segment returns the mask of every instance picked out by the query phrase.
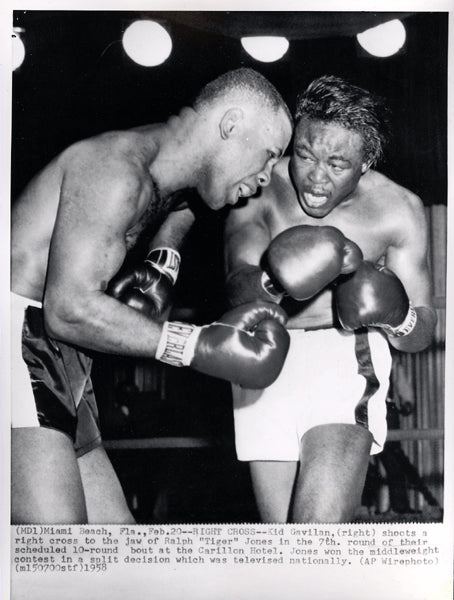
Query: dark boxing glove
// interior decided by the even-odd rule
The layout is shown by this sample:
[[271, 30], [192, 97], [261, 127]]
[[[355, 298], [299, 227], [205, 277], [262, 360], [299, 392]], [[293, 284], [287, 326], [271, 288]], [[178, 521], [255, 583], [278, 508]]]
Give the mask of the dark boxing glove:
[[272, 240], [265, 255], [266, 269], [269, 275], [262, 278], [262, 286], [273, 296], [282, 292], [299, 301], [309, 299], [323, 289], [341, 274], [349, 273], [355, 270], [362, 260], [362, 253], [359, 247], [352, 241], [346, 238], [338, 228], [327, 226], [317, 226], [299, 225], [285, 230]]
[[364, 260], [354, 273], [337, 283], [334, 293], [334, 298], [339, 320], [344, 329], [353, 330], [367, 326], [377, 327], [381, 328], [389, 335], [397, 337], [408, 335], [414, 328], [417, 318], [416, 312], [412, 306], [402, 283], [399, 279], [390, 269]]
[[289, 335], [284, 325], [287, 319], [286, 313], [276, 304], [264, 302], [252, 302], [235, 308], [223, 315], [219, 321], [200, 327], [191, 324], [165, 321], [156, 353], [157, 359], [175, 366], [189, 366], [202, 373], [229, 381], [251, 389], [260, 389], [268, 386], [278, 377], [288, 352], [290, 341]]
[[150, 317], [155, 319], [163, 315], [170, 305], [173, 287], [177, 279], [181, 259], [179, 253], [171, 248], [158, 248], [151, 251], [144, 262], [138, 266], [116, 276], [109, 285], [108, 293], [122, 302]]

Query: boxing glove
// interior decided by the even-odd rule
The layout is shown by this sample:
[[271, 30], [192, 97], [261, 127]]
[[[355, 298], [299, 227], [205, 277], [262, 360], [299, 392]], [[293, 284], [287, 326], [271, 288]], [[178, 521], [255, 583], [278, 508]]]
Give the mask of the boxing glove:
[[355, 270], [362, 260], [362, 253], [359, 247], [352, 241], [346, 238], [338, 228], [330, 226], [318, 226], [299, 225], [290, 228], [282, 232], [271, 241], [265, 256], [265, 269], [269, 276], [270, 281], [264, 280], [263, 284], [269, 293], [273, 294], [272, 286], [299, 301], [311, 298], [325, 287], [341, 274], [349, 273]]
[[151, 318], [156, 319], [165, 314], [171, 303], [173, 287], [177, 279], [180, 265], [180, 254], [172, 248], [158, 248], [152, 250], [143, 263], [123, 273], [118, 274], [109, 284], [108, 293], [122, 302]]
[[400, 280], [390, 269], [364, 260], [354, 273], [337, 282], [334, 292], [334, 299], [339, 321], [344, 329], [353, 330], [367, 326], [383, 328], [387, 334], [398, 337], [409, 334], [415, 326], [417, 317], [416, 312], [411, 305], [404, 287]]
[[200, 327], [186, 323], [165, 321], [155, 356], [158, 360], [177, 366], [188, 366], [204, 374], [223, 379], [250, 389], [260, 389], [268, 386], [276, 379], [281, 370], [287, 354], [290, 342], [289, 334], [284, 326], [287, 319], [286, 313], [276, 304], [264, 302], [252, 302], [235, 308], [223, 315], [219, 321]]

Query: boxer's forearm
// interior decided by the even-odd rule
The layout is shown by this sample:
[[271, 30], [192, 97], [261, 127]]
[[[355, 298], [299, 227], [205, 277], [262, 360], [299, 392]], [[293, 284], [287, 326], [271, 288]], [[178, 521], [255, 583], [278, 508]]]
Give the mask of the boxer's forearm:
[[149, 251], [159, 247], [169, 247], [177, 250], [181, 250], [195, 220], [195, 216], [193, 212], [189, 207], [185, 209], [169, 213], [169, 214], [149, 244]]
[[413, 329], [408, 335], [400, 337], [388, 336], [388, 340], [393, 347], [402, 352], [418, 352], [423, 350], [428, 347], [433, 340], [437, 318], [435, 311], [431, 308], [423, 306], [415, 308], [417, 317], [415, 325]]
[[289, 336], [284, 326], [287, 317], [281, 308], [269, 303], [251, 303], [228, 312], [220, 317], [219, 321], [202, 327], [180, 322], [167, 322], [162, 326], [145, 317], [139, 312], [102, 293], [87, 295], [77, 302], [77, 308], [67, 308], [67, 303], [62, 304], [59, 310], [52, 310], [51, 303], [44, 305], [46, 329], [51, 336], [58, 340], [100, 352], [130, 356], [150, 357], [175, 366], [188, 366], [206, 375], [223, 379], [251, 389], [260, 389], [269, 385], [276, 379], [283, 365], [289, 346]]
[[60, 298], [58, 302], [50, 302], [44, 299], [44, 314], [46, 329], [49, 335], [57, 340], [99, 352], [129, 356], [154, 357], [162, 329], [162, 325], [142, 315], [139, 311], [135, 310], [102, 292], [81, 295], [78, 299], [68, 298]]
[[263, 272], [260, 267], [252, 265], [245, 265], [229, 272], [226, 281], [227, 298], [230, 306], [234, 307], [248, 302], [260, 300], [271, 302], [279, 302], [281, 297], [272, 295], [266, 291], [263, 285]]

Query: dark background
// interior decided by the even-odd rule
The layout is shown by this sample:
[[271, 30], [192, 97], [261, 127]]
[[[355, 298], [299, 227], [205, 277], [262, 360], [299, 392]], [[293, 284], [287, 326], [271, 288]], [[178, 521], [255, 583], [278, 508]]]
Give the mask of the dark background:
[[[393, 114], [393, 139], [380, 170], [420, 196], [427, 207], [446, 204], [447, 187], [446, 176], [447, 13], [409, 13], [388, 16], [383, 13], [283, 13], [71, 11], [14, 11], [14, 26], [25, 29], [26, 61], [13, 75], [12, 136], [12, 195], [13, 201], [30, 178], [60, 151], [74, 141], [111, 129], [122, 129], [166, 119], [191, 100], [203, 84], [226, 70], [244, 65], [259, 70], [275, 84], [293, 112], [296, 97], [317, 75], [337, 74], [386, 97]], [[246, 467], [234, 459], [229, 385], [186, 370], [177, 370], [144, 362], [98, 356], [93, 371], [102, 420], [105, 439], [131, 438], [204, 437], [209, 447], [109, 451], [139, 521], [245, 521], [257, 518]], [[186, 247], [178, 290], [177, 308], [187, 309], [196, 320], [207, 321], [220, 315], [224, 305], [222, 274], [222, 212], [208, 214], [203, 208]], [[173, 52], [164, 64], [153, 68], [141, 67], [130, 60], [123, 51], [120, 37], [128, 25], [138, 18], [154, 18], [165, 26], [173, 39]], [[369, 57], [357, 44], [354, 34], [394, 16], [400, 16], [408, 32], [405, 47], [392, 58]], [[274, 33], [289, 36], [291, 48], [279, 62], [269, 64], [257, 62], [244, 51], [238, 38], [245, 33]]]
[[[24, 38], [28, 54], [22, 66], [14, 73], [13, 96], [12, 192], [14, 197], [34, 173], [71, 142], [106, 130], [126, 128], [165, 119], [191, 100], [203, 84], [228, 69], [246, 66], [258, 69], [275, 84], [293, 111], [297, 94], [314, 78], [325, 73], [340, 75], [387, 98], [394, 114], [394, 140], [389, 152], [385, 171], [420, 196], [426, 204], [446, 202], [446, 119], [447, 13], [425, 13], [411, 14], [402, 19], [407, 31], [407, 42], [399, 54], [384, 59], [371, 57], [361, 50], [352, 34], [310, 39], [292, 39], [288, 53], [277, 63], [259, 63], [245, 52], [237, 38], [185, 25], [184, 21], [201, 26], [205, 21], [215, 29], [237, 32], [242, 23], [250, 23], [250, 29], [260, 28], [260, 23], [248, 13], [212, 13], [184, 13], [153, 13], [62, 11], [15, 11], [13, 25], [25, 28]], [[157, 19], [166, 26], [173, 40], [173, 52], [165, 64], [152, 68], [142, 67], [131, 61], [124, 53], [121, 42], [122, 33], [130, 23], [141, 16]], [[326, 26], [315, 32], [320, 35], [327, 31], [345, 31], [349, 16], [328, 13], [289, 13], [284, 23], [269, 14], [262, 17], [270, 29], [275, 18], [277, 33], [295, 30], [300, 25], [301, 35], [310, 35], [320, 18]]]

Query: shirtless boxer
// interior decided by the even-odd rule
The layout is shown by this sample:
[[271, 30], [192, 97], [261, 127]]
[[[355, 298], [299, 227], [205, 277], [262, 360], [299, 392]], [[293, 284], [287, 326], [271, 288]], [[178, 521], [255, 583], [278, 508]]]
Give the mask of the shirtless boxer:
[[[423, 206], [420, 199], [371, 167], [381, 157], [384, 141], [382, 103], [366, 91], [332, 75], [316, 79], [298, 99], [292, 156], [281, 160], [275, 168], [270, 186], [257, 198], [250, 198], [245, 206], [232, 208], [226, 222], [226, 255], [228, 295], [232, 306], [259, 299], [281, 303], [289, 314], [290, 350], [278, 380], [265, 390], [249, 390], [233, 385], [236, 446], [239, 460], [249, 461], [255, 497], [264, 522], [344, 522], [352, 519], [361, 498], [370, 453], [380, 452], [386, 437], [385, 405], [391, 365], [389, 344], [401, 351], [415, 352], [427, 347], [433, 336], [436, 318], [431, 302], [431, 285], [427, 261], [427, 233]], [[383, 270], [380, 264], [395, 272]]]
[[[163, 124], [155, 124], [131, 130], [110, 132], [76, 143], [60, 154], [28, 184], [12, 210], [12, 326], [13, 330], [12, 429], [12, 522], [17, 523], [116, 523], [133, 521], [118, 481], [101, 445], [96, 406], [90, 381], [91, 359], [83, 350], [160, 359], [180, 367], [188, 365], [202, 372], [253, 387], [267, 385], [280, 371], [289, 344], [284, 312], [271, 303], [257, 303], [232, 311], [220, 318], [221, 323], [200, 327], [152, 319], [106, 293], [107, 286], [144, 230], [174, 208], [181, 190], [193, 187], [208, 206], [215, 210], [255, 193], [259, 187], [268, 185], [272, 169], [285, 150], [291, 136], [291, 117], [280, 95], [264, 77], [249, 68], [229, 72], [204, 87], [194, 103]], [[150, 257], [150, 263], [169, 277], [177, 276], [176, 254], [160, 249]]]

